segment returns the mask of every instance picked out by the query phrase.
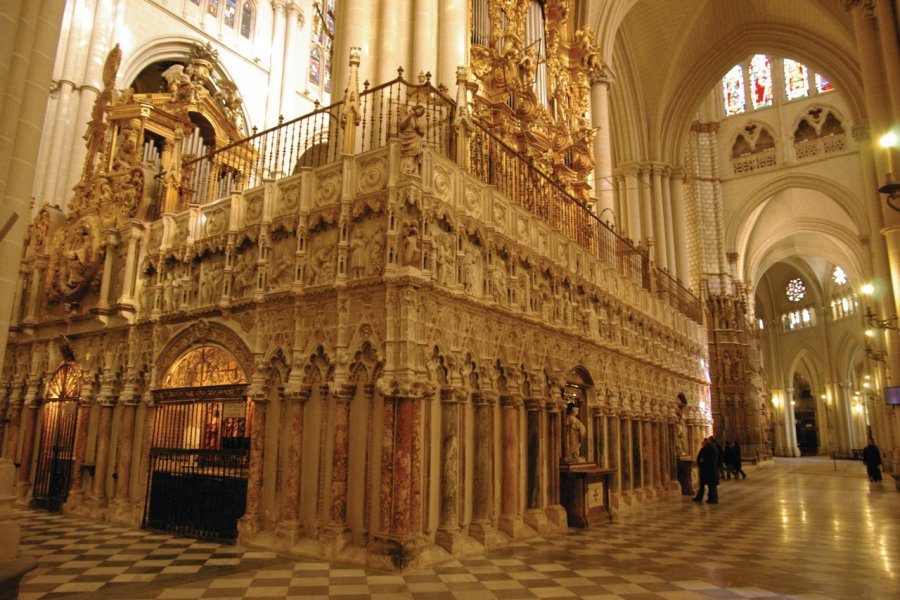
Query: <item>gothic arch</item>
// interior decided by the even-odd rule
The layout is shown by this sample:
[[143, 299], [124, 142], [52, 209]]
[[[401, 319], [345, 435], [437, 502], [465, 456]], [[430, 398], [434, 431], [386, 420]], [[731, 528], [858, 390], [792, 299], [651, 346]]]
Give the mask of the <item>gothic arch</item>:
[[792, 387], [793, 375], [799, 368], [804, 367], [814, 381], [809, 381], [813, 389], [824, 389], [824, 379], [823, 368], [826, 363], [824, 359], [816, 349], [807, 342], [804, 342], [791, 349], [786, 361], [789, 367], [784, 373], [784, 376], [789, 379], [785, 383], [785, 388]]
[[239, 335], [229, 328], [219, 323], [204, 320], [200, 320], [182, 329], [171, 338], [157, 357], [155, 363], [157, 367], [154, 372], [155, 381], [151, 382], [152, 387], [159, 387], [162, 379], [178, 358], [190, 350], [205, 345], [213, 345], [221, 347], [227, 350], [232, 354], [249, 381], [255, 370], [255, 364], [253, 355], [248, 345]]

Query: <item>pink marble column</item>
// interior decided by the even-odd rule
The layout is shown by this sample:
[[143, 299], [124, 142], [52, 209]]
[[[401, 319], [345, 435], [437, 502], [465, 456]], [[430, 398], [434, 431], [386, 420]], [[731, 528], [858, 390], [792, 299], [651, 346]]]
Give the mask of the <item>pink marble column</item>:
[[106, 487], [109, 457], [112, 415], [113, 406], [109, 399], [105, 399], [100, 405], [100, 409], [94, 465], [94, 474], [92, 494], [92, 501], [95, 508], [105, 507], [107, 503]]
[[288, 443], [285, 468], [285, 479], [283, 487], [281, 523], [278, 527], [291, 544], [296, 536], [299, 522], [299, 500], [301, 473], [301, 462], [303, 431], [303, 412], [304, 406], [311, 394], [311, 389], [307, 388], [286, 397], [288, 404], [287, 419], [289, 424]]
[[253, 532], [258, 531], [258, 523], [261, 503], [264, 454], [264, 439], [265, 435], [267, 400], [254, 395], [252, 402], [252, 424], [248, 479], [246, 510], [244, 518], [249, 526], [253, 528]]
[[330, 527], [342, 531], [346, 530], [349, 450], [349, 426], [350, 404], [355, 391], [355, 386], [344, 386], [335, 393], [335, 412], [333, 446], [331, 491]]
[[381, 524], [382, 532], [394, 538], [405, 538], [420, 532], [422, 523], [422, 480], [421, 397], [385, 397], [384, 432], [382, 455], [381, 499], [382, 503]]

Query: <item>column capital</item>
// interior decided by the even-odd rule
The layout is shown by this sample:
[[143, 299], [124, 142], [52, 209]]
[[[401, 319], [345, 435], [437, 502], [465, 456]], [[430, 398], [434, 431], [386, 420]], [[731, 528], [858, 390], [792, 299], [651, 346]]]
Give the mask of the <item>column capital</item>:
[[500, 403], [502, 407], [506, 408], [510, 408], [517, 409], [523, 406], [522, 398], [520, 396], [510, 395], [500, 395]]
[[604, 65], [598, 68], [592, 69], [589, 74], [589, 79], [592, 89], [597, 86], [604, 86], [608, 87], [615, 82], [615, 77], [607, 66]]

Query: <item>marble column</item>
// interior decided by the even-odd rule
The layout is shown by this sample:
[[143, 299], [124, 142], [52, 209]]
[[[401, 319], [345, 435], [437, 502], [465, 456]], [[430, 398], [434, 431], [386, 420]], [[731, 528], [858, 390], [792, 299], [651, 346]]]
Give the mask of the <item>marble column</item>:
[[461, 445], [460, 440], [461, 418], [461, 406], [465, 399], [465, 391], [446, 388], [441, 391], [441, 471], [439, 525], [435, 538], [436, 543], [452, 554], [456, 554], [462, 547], [461, 522], [462, 502], [460, 481], [463, 477], [461, 462]]
[[[656, 238], [654, 230], [653, 192], [651, 184], [651, 167], [648, 163], [640, 166], [638, 177], [638, 194], [640, 201], [640, 216], [641, 230], [643, 235], [641, 239], [635, 241], [644, 241], [650, 238]], [[655, 252], [655, 247], [659, 246], [659, 240], [653, 239]]]
[[[416, 74], [430, 71], [439, 77], [437, 58], [437, 42], [433, 25], [438, 21], [438, 0], [415, 0], [413, 8], [413, 24], [412, 73]], [[442, 80], [438, 79], [438, 83], [443, 83], [451, 88], [455, 79]]]
[[21, 419], [22, 445], [21, 456], [18, 469], [16, 487], [18, 503], [27, 504], [27, 497], [31, 489], [31, 477], [34, 455], [34, 443], [37, 424], [36, 414], [38, 409], [34, 398], [26, 399], [23, 406]]
[[3, 457], [11, 460], [15, 463], [17, 456], [18, 442], [23, 405], [20, 397], [21, 391], [18, 385], [11, 396], [8, 411], [8, 421], [5, 432]]
[[610, 453], [608, 466], [616, 469], [611, 482], [611, 491], [617, 492], [621, 492], [622, 486], [623, 469], [621, 451], [621, 419], [616, 411], [611, 411], [607, 420], [607, 427], [610, 437], [609, 445]]
[[539, 398], [530, 398], [525, 400], [524, 404], [526, 412], [526, 485], [525, 511], [523, 518], [524, 522], [538, 532], [543, 533], [547, 530], [548, 522], [545, 514], [542, 509], [545, 503], [543, 468], [545, 450], [543, 445], [542, 424], [542, 403]]
[[499, 520], [499, 528], [514, 539], [520, 538], [524, 533], [520, 496], [520, 445], [519, 436], [520, 410], [523, 404], [520, 397], [509, 395], [501, 397], [501, 442], [502, 450], [501, 499], [501, 512]]
[[346, 385], [338, 389], [334, 395], [335, 404], [330, 493], [331, 506], [329, 512], [329, 533], [333, 536], [339, 536], [347, 532], [347, 497], [349, 454], [349, 426], [350, 404], [355, 392], [355, 386]]
[[118, 302], [124, 304], [134, 304], [135, 300], [134, 296], [135, 290], [136, 273], [139, 248], [138, 247], [143, 236], [143, 232], [141, 227], [135, 225], [128, 228], [128, 242], [125, 267], [123, 274], [124, 279], [122, 289], [122, 294]]
[[557, 392], [556, 399], [552, 397], [544, 400], [546, 423], [546, 471], [547, 475], [545, 484], [546, 496], [546, 504], [545, 513], [549, 521], [557, 527], [563, 528], [567, 527], [567, 515], [565, 508], [561, 505], [560, 492], [561, 479], [560, 474], [560, 462], [563, 456], [562, 417], [563, 404]]
[[633, 484], [633, 475], [632, 431], [630, 425], [631, 421], [627, 416], [623, 415], [620, 422], [621, 465], [622, 469], [621, 488], [622, 495], [626, 495], [632, 490]]
[[91, 505], [94, 513], [107, 506], [107, 495], [106, 490], [110, 444], [113, 407], [113, 399], [106, 393], [101, 392], [101, 399], [99, 405], [99, 415], [94, 464], [94, 474], [91, 498]]
[[73, 447], [73, 461], [70, 490], [63, 512], [71, 512], [82, 505], [84, 498], [84, 471], [83, 466], [86, 455], [91, 403], [89, 398], [84, 395], [78, 405], [76, 422], [75, 437]]
[[421, 424], [422, 398], [405, 396], [385, 396], [382, 454], [381, 507], [381, 532], [394, 539], [407, 538], [420, 532], [422, 524], [422, 460], [423, 456]]
[[262, 480], [264, 465], [264, 442], [266, 423], [266, 414], [268, 402], [265, 398], [261, 381], [250, 387], [253, 391], [251, 398], [252, 422], [248, 476], [246, 509], [245, 514], [238, 522], [239, 539], [249, 540], [259, 532], [261, 515], [260, 511], [262, 496]]
[[135, 418], [140, 396], [135, 396], [133, 389], [123, 394], [123, 398], [129, 398], [123, 404], [121, 414], [121, 424], [119, 433], [116, 470], [114, 476], [116, 482], [113, 502], [114, 508], [113, 517], [114, 521], [128, 524], [132, 523], [132, 508], [130, 488], [134, 441]]
[[284, 542], [287, 547], [293, 546], [301, 533], [299, 529], [299, 501], [302, 463], [301, 457], [302, 452], [304, 407], [312, 392], [311, 388], [304, 388], [294, 393], [286, 394], [285, 399], [288, 403], [287, 418], [289, 431], [288, 436], [288, 442], [284, 470], [284, 482], [282, 488], [281, 520], [276, 529], [276, 536]]
[[300, 54], [297, 45], [297, 39], [299, 32], [301, 11], [297, 4], [292, 1], [286, 4], [284, 9], [285, 15], [285, 34], [284, 51], [282, 55], [283, 70], [280, 88], [280, 114], [286, 114], [289, 119], [298, 114], [296, 107], [298, 77], [303, 81], [305, 73], [302, 69], [298, 70], [296, 66], [296, 56]]
[[493, 528], [493, 458], [494, 454], [493, 445], [493, 410], [494, 400], [483, 394], [473, 394], [474, 416], [474, 456], [472, 521], [470, 528], [470, 534], [487, 547]]

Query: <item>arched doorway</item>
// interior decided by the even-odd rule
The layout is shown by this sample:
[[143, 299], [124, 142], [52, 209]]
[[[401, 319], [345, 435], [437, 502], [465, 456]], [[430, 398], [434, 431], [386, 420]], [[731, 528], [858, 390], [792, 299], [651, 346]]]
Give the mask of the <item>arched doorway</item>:
[[150, 464], [143, 527], [208, 539], [233, 542], [237, 534], [237, 520], [245, 513], [246, 503], [252, 415], [247, 390], [247, 377], [235, 357], [221, 346], [202, 345], [188, 351], [175, 361], [163, 379], [161, 388], [153, 392], [157, 404], [150, 444]]
[[[42, 412], [42, 432], [34, 483], [32, 506], [59, 512], [67, 499], [72, 478], [74, 459], [73, 454], [79, 402], [81, 395], [81, 371], [74, 362], [65, 362], [56, 371], [46, 387], [46, 394]], [[30, 468], [29, 464], [21, 468]]]

